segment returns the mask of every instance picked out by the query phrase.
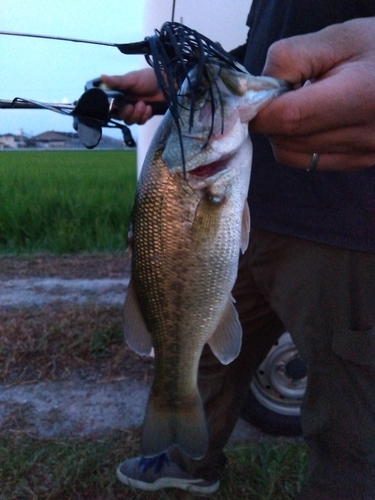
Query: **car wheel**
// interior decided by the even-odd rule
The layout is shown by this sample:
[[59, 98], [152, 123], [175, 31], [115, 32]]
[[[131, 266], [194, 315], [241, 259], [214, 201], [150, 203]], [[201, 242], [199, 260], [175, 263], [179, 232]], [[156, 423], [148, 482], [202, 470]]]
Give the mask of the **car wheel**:
[[300, 356], [288, 332], [284, 332], [280, 337], [261, 364], [251, 382], [249, 390], [244, 402], [241, 415], [243, 419], [265, 432], [273, 435], [298, 436], [302, 434], [300, 412], [301, 403], [306, 389], [307, 375], [307, 368]]

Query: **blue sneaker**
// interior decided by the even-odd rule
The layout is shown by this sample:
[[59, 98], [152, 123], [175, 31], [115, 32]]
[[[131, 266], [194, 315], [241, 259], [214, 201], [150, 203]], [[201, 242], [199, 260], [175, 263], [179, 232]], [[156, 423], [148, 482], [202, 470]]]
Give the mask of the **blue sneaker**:
[[148, 458], [138, 457], [126, 460], [117, 468], [117, 478], [124, 484], [133, 488], [150, 491], [154, 491], [165, 488], [178, 488], [194, 493], [209, 494], [214, 492], [220, 487], [220, 480], [212, 481], [196, 478], [187, 472], [169, 458], [168, 454], [164, 453], [156, 457]]

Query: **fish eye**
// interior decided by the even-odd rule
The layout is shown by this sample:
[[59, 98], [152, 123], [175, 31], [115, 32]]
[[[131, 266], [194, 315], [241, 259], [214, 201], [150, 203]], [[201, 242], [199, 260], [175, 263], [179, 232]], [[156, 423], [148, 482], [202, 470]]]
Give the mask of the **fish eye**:
[[204, 80], [202, 79], [198, 82], [194, 82], [193, 88], [195, 93], [202, 94], [206, 92], [209, 88], [208, 82], [204, 79]]

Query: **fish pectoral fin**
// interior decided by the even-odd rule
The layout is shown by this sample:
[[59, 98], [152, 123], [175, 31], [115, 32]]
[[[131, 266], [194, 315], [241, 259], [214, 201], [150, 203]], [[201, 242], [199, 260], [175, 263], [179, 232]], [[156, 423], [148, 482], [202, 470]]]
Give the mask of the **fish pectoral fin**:
[[212, 336], [208, 341], [210, 347], [214, 354], [219, 360], [224, 365], [228, 364], [236, 358], [240, 352], [242, 340], [242, 329], [234, 303], [233, 297], [231, 296], [228, 302], [223, 315], [216, 330]]
[[178, 409], [174, 411], [171, 409], [166, 409], [164, 405], [161, 409], [151, 392], [148, 403], [142, 429], [141, 444], [142, 455], [146, 457], [152, 457], [166, 451], [171, 447], [176, 445], [188, 456], [194, 459], [199, 459], [203, 458], [207, 451], [208, 445], [208, 433], [206, 421], [202, 403], [200, 396], [197, 391], [194, 397], [185, 402], [181, 401]]
[[125, 339], [130, 348], [139, 354], [149, 356], [152, 349], [152, 338], [145, 324], [139, 305], [134, 286], [130, 280], [125, 300], [124, 309], [124, 331]]
[[241, 237], [240, 248], [243, 254], [246, 250], [248, 246], [249, 241], [250, 225], [250, 211], [249, 206], [247, 201], [246, 199], [244, 206], [242, 217], [241, 233]]

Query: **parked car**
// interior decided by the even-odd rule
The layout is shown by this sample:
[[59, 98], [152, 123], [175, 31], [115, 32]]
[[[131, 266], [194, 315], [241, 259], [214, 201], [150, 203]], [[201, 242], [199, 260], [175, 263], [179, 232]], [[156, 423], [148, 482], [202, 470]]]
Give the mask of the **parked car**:
[[250, 385], [248, 393], [243, 406], [241, 416], [251, 424], [265, 432], [274, 435], [297, 436], [302, 434], [301, 426], [300, 409], [306, 387], [307, 377], [307, 368], [300, 356], [288, 332], [284, 332], [259, 367]]

